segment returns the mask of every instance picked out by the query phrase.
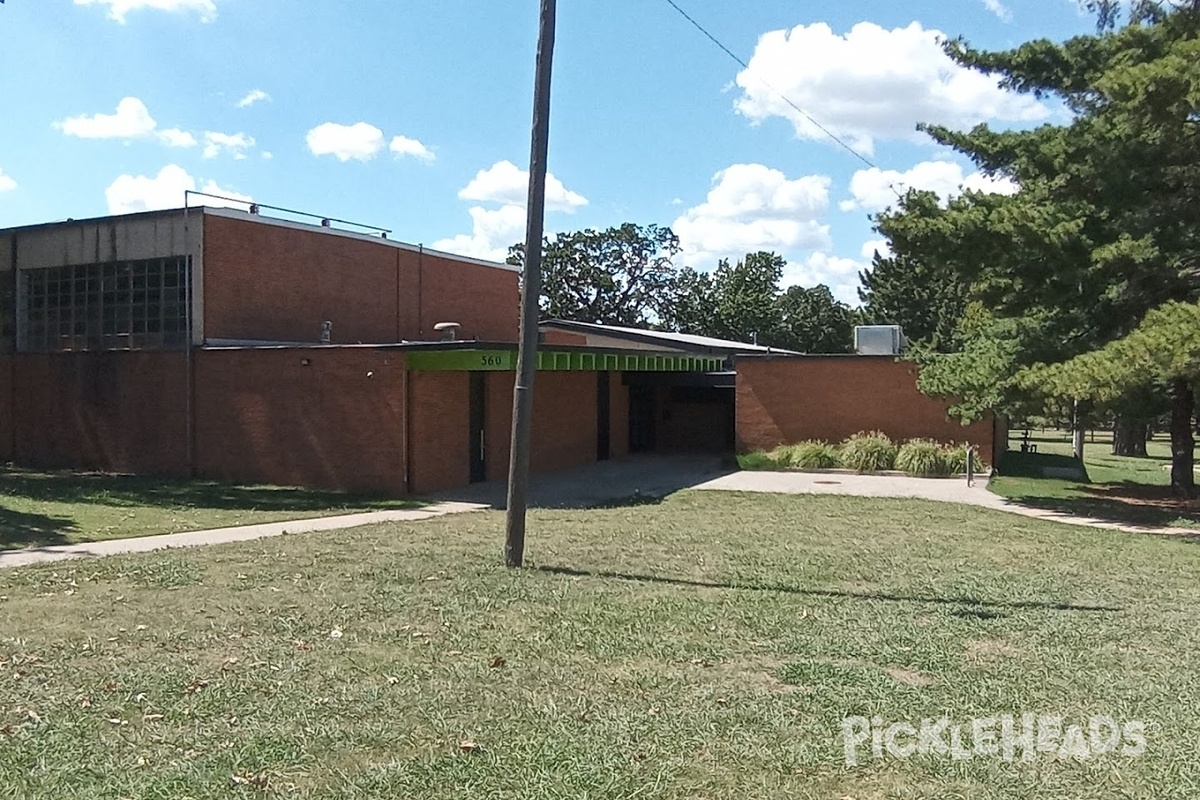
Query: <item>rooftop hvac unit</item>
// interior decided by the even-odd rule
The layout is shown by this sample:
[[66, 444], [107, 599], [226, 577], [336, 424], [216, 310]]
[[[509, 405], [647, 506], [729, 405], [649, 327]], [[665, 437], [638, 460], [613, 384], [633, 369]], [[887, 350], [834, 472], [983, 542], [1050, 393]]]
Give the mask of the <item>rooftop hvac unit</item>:
[[875, 325], [873, 326], [856, 326], [854, 330], [854, 338], [855, 352], [859, 355], [899, 355], [907, 343], [900, 325]]

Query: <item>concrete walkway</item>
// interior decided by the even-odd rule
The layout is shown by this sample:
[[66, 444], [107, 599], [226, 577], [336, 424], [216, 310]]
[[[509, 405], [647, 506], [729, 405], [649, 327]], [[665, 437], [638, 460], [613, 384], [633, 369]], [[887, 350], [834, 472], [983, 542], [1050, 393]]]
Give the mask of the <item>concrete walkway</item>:
[[[530, 492], [531, 508], [583, 508], [628, 501], [638, 497], [661, 497], [682, 489], [797, 494], [826, 494], [863, 497], [914, 498], [971, 505], [1027, 517], [1089, 527], [1156, 535], [1200, 535], [1198, 530], [1133, 525], [1064, 514], [1017, 504], [988, 491], [983, 477], [971, 488], [962, 479], [926, 479], [909, 477], [827, 473], [737, 471], [723, 467], [718, 458], [682, 456], [635, 456], [532, 477]], [[0, 569], [78, 558], [93, 557], [243, 541], [290, 534], [326, 531], [386, 522], [417, 521], [450, 514], [505, 506], [505, 483], [489, 482], [435, 495], [436, 503], [420, 509], [383, 511], [71, 545], [0, 551]]]
[[1094, 518], [1075, 516], [1051, 510], [1030, 507], [1009, 500], [988, 491], [986, 478], [978, 478], [974, 486], [967, 486], [964, 479], [949, 479], [829, 473], [743, 471], [722, 476], [698, 485], [696, 489], [791, 494], [826, 494], [863, 497], [914, 498], [971, 505], [1032, 518], [1074, 525], [1136, 533], [1175, 536], [1200, 536], [1200, 531], [1182, 528], [1135, 525]]
[[[419, 509], [372, 512], [199, 531], [7, 551], [0, 550], [0, 569], [73, 559], [235, 542], [291, 534], [325, 531], [396, 521], [417, 521], [449, 514], [505, 507], [506, 482], [488, 482], [434, 495], [435, 504]], [[582, 508], [623, 501], [639, 496], [663, 496], [684, 488], [688, 488], [729, 472], [721, 468], [719, 459], [706, 457], [634, 456], [531, 477], [529, 503], [532, 508]]]
[[10, 568], [63, 560], [236, 542], [291, 534], [333, 530], [386, 522], [423, 520], [448, 514], [479, 510], [487, 506], [477, 504], [445, 502], [418, 509], [381, 511], [198, 531], [102, 541], [89, 543], [0, 551], [0, 568]]

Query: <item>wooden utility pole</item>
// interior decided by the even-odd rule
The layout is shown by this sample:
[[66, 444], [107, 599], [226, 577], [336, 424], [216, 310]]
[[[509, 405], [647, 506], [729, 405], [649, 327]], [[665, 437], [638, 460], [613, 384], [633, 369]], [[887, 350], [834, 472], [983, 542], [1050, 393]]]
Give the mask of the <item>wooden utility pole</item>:
[[549, 129], [551, 79], [556, 20], [556, 0], [541, 0], [541, 10], [536, 69], [528, 195], [524, 269], [522, 279], [520, 334], [513, 402], [513, 418], [507, 496], [505, 562], [508, 567], [522, 567], [523, 560], [530, 458], [534, 384], [536, 375], [545, 193]]

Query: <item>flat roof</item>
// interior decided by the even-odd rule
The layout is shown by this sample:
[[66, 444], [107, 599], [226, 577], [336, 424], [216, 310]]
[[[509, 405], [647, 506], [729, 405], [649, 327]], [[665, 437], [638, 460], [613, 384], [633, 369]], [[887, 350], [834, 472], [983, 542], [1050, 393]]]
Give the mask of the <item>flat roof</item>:
[[[352, 349], [367, 349], [404, 352], [410, 370], [469, 371], [512, 371], [516, 365], [518, 344], [510, 342], [490, 342], [470, 340], [365, 344], [348, 344], [240, 343], [229, 345], [205, 345], [201, 349], [210, 351], [285, 350], [308, 351], [330, 351]], [[720, 371], [725, 358], [716, 355], [572, 345], [543, 345], [537, 351], [538, 370], [669, 372], [673, 373], [692, 372], [712, 373]]]
[[516, 266], [433, 249], [420, 244], [413, 244], [375, 235], [272, 217], [231, 208], [199, 205], [169, 209], [76, 219], [69, 219], [5, 228], [0, 228], [0, 235], [82, 225], [93, 225], [113, 221], [135, 220], [161, 218], [192, 213], [197, 213], [327, 235], [342, 237], [384, 245], [403, 250], [520, 273], [520, 268]]
[[718, 350], [734, 353], [784, 354], [801, 355], [794, 351], [735, 341], [684, 333], [657, 331], [646, 329], [560, 319], [551, 319], [540, 322], [540, 326], [551, 327], [574, 332], [594, 333], [598, 335], [606, 335], [649, 344], [659, 344]]

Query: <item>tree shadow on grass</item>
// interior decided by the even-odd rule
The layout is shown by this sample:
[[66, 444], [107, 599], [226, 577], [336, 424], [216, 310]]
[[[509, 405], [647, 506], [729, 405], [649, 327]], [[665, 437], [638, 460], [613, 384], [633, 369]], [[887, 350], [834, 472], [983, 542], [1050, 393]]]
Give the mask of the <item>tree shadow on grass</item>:
[[16, 511], [0, 505], [0, 550], [15, 549], [31, 547], [45, 547], [70, 543], [67, 534], [78, 530], [75, 523], [72, 519]]
[[240, 486], [215, 482], [100, 473], [70, 472], [45, 472], [17, 469], [2, 469], [0, 473], [0, 494], [45, 502], [79, 503], [117, 507], [149, 506], [167, 508], [200, 508], [241, 511], [310, 512], [349, 508], [404, 508], [422, 505], [421, 501], [405, 498], [391, 498], [375, 495], [356, 495], [333, 491], [314, 490], [294, 487]]
[[1044, 610], [1113, 613], [1123, 611], [1121, 607], [1084, 605], [1071, 603], [1040, 601], [989, 601], [969, 596], [952, 597], [898, 594], [882, 592], [857, 592], [827, 589], [809, 589], [781, 584], [760, 584], [729, 582], [716, 582], [679, 578], [599, 570], [593, 571], [554, 566], [537, 566], [535, 570], [550, 574], [574, 577], [588, 577], [691, 587], [777, 592], [814, 597], [851, 599], [958, 606], [951, 613], [959, 617], [991, 619], [1003, 616], [1006, 610]]
[[1177, 500], [1171, 494], [1169, 487], [1155, 487], [1129, 482], [1106, 484], [1080, 485], [1072, 487], [1077, 494], [1067, 497], [1021, 495], [1010, 498], [1023, 505], [1071, 516], [1086, 517], [1134, 526], [1153, 528], [1181, 527], [1181, 537], [1185, 528], [1200, 528], [1200, 502]]

